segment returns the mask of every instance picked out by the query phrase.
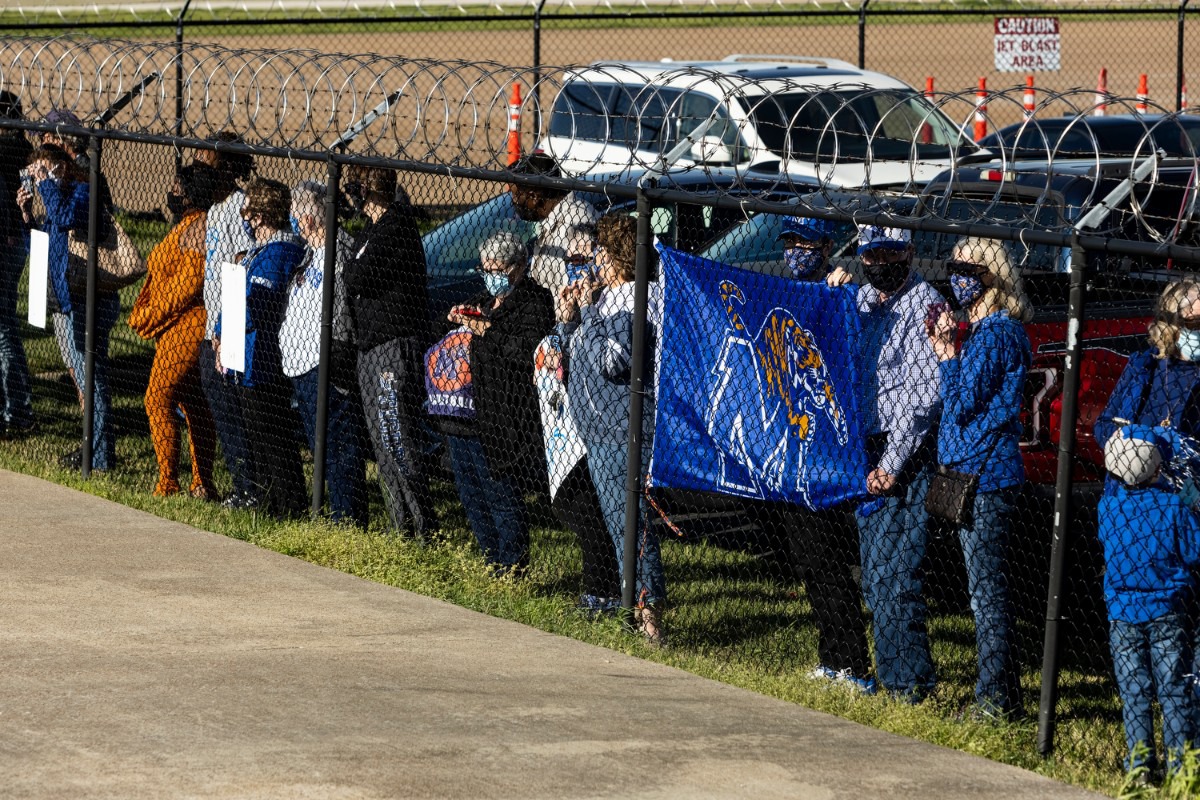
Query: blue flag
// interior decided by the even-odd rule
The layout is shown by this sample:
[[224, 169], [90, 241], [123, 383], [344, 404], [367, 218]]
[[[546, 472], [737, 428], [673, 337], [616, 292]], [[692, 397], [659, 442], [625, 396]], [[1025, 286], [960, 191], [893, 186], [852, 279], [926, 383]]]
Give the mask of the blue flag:
[[860, 328], [854, 287], [829, 288], [822, 282], [805, 282], [755, 273], [662, 247], [661, 261], [665, 298], [652, 477], [653, 485], [730, 494], [763, 500], [784, 501], [818, 509], [865, 496], [867, 461], [858, 412], [858, 366], [856, 359]]

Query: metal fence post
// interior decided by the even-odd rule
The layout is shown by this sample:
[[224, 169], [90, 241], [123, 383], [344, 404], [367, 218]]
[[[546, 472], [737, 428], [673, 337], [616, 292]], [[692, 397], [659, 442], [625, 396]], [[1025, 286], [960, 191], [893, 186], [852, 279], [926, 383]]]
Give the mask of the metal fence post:
[[[98, 237], [101, 208], [100, 186], [101, 164], [101, 140], [95, 133], [88, 138], [87, 152], [89, 163], [89, 194], [86, 290], [85, 301], [85, 337], [84, 370], [82, 391], [83, 401], [83, 440], [81, 450], [81, 476], [85, 479], [90, 477], [94, 452], [93, 444], [94, 430], [94, 379], [96, 320]], [[72, 330], [68, 335], [73, 335], [74, 324], [72, 320]], [[72, 316], [78, 313], [78, 309], [73, 309]]]
[[[175, 82], [175, 118], [173, 130], [176, 136], [182, 136], [184, 107], [183, 94], [184, 21], [192, 0], [186, 0], [176, 19], [176, 37], [175, 41], [176, 49]], [[182, 166], [182, 151], [176, 147], [175, 154], [175, 165], [177, 173]]]
[[1177, 111], [1182, 110], [1182, 97], [1185, 78], [1184, 71], [1184, 56], [1186, 11], [1190, 0], [1181, 0], [1178, 12], [1177, 33], [1176, 76], [1175, 107]]
[[542, 115], [540, 79], [541, 75], [541, 44], [542, 14], [546, 0], [539, 0], [534, 9], [533, 24], [533, 45], [532, 64], [533, 86], [533, 97], [535, 112], [535, 141], [539, 141], [542, 133]]
[[1084, 281], [1085, 255], [1076, 235], [1073, 239], [1072, 247], [1063, 395], [1055, 494], [1053, 537], [1048, 584], [1046, 619], [1038, 726], [1038, 751], [1044, 757], [1053, 752], [1058, 691], [1060, 639], [1063, 599], [1063, 581], [1068, 550], [1072, 511], [1072, 473], [1074, 463], [1080, 380], [1085, 291]]
[[867, 16], [867, 9], [871, 0], [862, 0], [859, 10], [858, 29], [858, 53], [857, 66], [861, 69], [865, 69], [865, 43]]
[[318, 384], [313, 455], [314, 462], [312, 494], [312, 513], [315, 518], [322, 513], [324, 501], [326, 455], [328, 446], [327, 436], [329, 396], [332, 367], [332, 332], [335, 289], [338, 227], [337, 203], [341, 166], [331, 157], [327, 163], [327, 182], [325, 202], [325, 233], [318, 377]]
[[653, 245], [653, 233], [651, 227], [651, 207], [643, 186], [639, 185], [636, 198], [637, 218], [637, 240], [634, 297], [634, 309], [630, 374], [630, 396], [626, 485], [626, 498], [622, 566], [622, 607], [628, 611], [634, 607], [637, 579], [638, 528], [641, 491], [644, 400], [644, 377], [648, 339], [646, 332], [648, 297], [649, 267]]

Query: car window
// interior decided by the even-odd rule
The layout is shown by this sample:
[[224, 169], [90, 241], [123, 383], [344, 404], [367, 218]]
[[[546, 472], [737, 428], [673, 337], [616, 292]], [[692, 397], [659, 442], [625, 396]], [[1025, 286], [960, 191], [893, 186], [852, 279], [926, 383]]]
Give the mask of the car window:
[[679, 96], [672, 111], [678, 116], [667, 148], [673, 147], [685, 137], [690, 135], [700, 124], [715, 113], [715, 119], [703, 135], [720, 138], [722, 144], [730, 148], [735, 162], [740, 163], [746, 159], [745, 146], [737, 126], [730, 118], [727, 111], [713, 98], [697, 92], [685, 92]]
[[791, 92], [765, 96], [740, 97], [739, 101], [766, 146], [781, 156], [811, 160], [837, 155], [840, 159], [865, 159], [870, 145], [872, 158], [908, 159], [914, 144], [921, 158], [945, 158], [950, 144], [966, 144], [955, 126], [918, 93], [910, 90], [860, 90], [813, 92]]
[[648, 86], [634, 87], [621, 85], [616, 87], [611, 103], [611, 114], [609, 142], [631, 149], [659, 150], [670, 140], [671, 131], [668, 125], [667, 106], [680, 95], [679, 90]]
[[549, 129], [550, 135], [591, 141], [604, 142], [609, 138], [609, 109], [615, 86], [611, 85], [576, 82], [565, 85], [555, 101]]

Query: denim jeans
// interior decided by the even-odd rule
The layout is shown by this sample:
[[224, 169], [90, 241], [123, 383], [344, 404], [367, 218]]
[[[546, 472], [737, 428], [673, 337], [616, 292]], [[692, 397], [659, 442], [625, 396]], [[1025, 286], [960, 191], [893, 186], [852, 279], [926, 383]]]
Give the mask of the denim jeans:
[[[326, 433], [327, 438], [325, 464], [326, 493], [331, 519], [366, 527], [367, 509], [364, 444], [365, 432], [356, 389], [352, 395], [331, 384], [329, 391]], [[309, 446], [315, 453], [318, 382], [318, 369], [314, 368], [307, 373], [292, 379], [294, 394]]]
[[201, 344], [200, 357], [201, 386], [211, 411], [218, 440], [227, 469], [232, 479], [231, 494], [246, 497], [254, 496], [255, 491], [255, 477], [252, 473], [241, 405], [238, 398], [236, 385], [215, 370], [216, 357], [210, 342]]
[[457, 490], [471, 529], [487, 562], [505, 569], [525, 565], [528, 556], [529, 536], [523, 500], [506, 476], [490, 471], [482, 443], [478, 438], [449, 435], [446, 438]]
[[959, 536], [963, 551], [972, 611], [975, 620], [979, 673], [975, 696], [978, 704], [996, 712], [1009, 713], [1020, 708], [1020, 688], [1012, 643], [1014, 623], [1009, 591], [1008, 568], [1008, 550], [1016, 488], [976, 494], [973, 513], [973, 527], [960, 529]]
[[[1155, 747], [1152, 703], [1156, 693], [1163, 712], [1164, 745], [1174, 766], [1186, 741], [1192, 737], [1186, 657], [1187, 645], [1186, 625], [1182, 614], [1169, 614], [1151, 621], [1139, 624], [1110, 620], [1110, 642], [1116, 679], [1122, 702], [1122, 713], [1128, 752], [1126, 769], [1144, 765], [1152, 769], [1159, 765]], [[1133, 757], [1134, 748], [1140, 741], [1148, 746], [1149, 754], [1144, 761]]]
[[[119, 296], [113, 292], [97, 293], [94, 352], [93, 395], [93, 452], [92, 469], [107, 470], [115, 466], [115, 429], [112, 422], [108, 351], [110, 331], [115, 324], [120, 312]], [[86, 324], [85, 306], [80, 302], [73, 305], [68, 317], [71, 325], [72, 336], [70, 340], [72, 365], [79, 390], [83, 392], [85, 380]]]
[[858, 513], [863, 589], [866, 602], [872, 612], [877, 678], [892, 693], [917, 700], [933, 687], [935, 680], [926, 625], [927, 608], [922, 595], [923, 565], [927, 547], [928, 515], [923, 505], [930, 481], [929, 467], [922, 467], [897, 495], [868, 502], [875, 509], [868, 514]]
[[25, 266], [26, 254], [23, 247], [12, 247], [0, 252], [0, 389], [2, 393], [0, 416], [5, 426], [18, 428], [27, 427], [33, 423], [32, 398], [30, 378], [17, 310], [19, 281]]
[[[612, 544], [617, 566], [622, 570], [622, 586], [628, 576], [623, 574], [623, 562], [626, 502], [627, 446], [623, 444], [585, 441], [589, 469]], [[637, 568], [634, 602], [648, 604], [661, 602], [666, 600], [666, 588], [658, 535], [646, 522], [647, 513], [644, 496], [639, 496], [639, 512]], [[650, 443], [646, 442], [643, 448], [642, 460], [643, 468], [649, 463]]]

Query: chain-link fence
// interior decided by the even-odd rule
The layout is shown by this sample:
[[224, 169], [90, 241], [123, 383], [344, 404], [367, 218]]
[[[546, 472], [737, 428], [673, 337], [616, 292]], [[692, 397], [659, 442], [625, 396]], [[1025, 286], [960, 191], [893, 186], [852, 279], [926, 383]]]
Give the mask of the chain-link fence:
[[[292, 520], [312, 509], [370, 533], [403, 534], [432, 548], [472, 541], [491, 571], [576, 596], [582, 612], [602, 618], [627, 608], [647, 641], [858, 692], [1010, 727], [1021, 753], [1048, 752], [1118, 768], [1126, 729], [1145, 739], [1146, 678], [1152, 668], [1172, 736], [1191, 731], [1191, 613], [1185, 604], [1195, 533], [1191, 527], [1196, 288], [1196, 155], [1189, 115], [1144, 115], [1123, 142], [1089, 123], [1095, 95], [1044, 93], [1013, 140], [981, 153], [965, 134], [977, 109], [971, 93], [934, 99], [790, 79], [744, 106], [754, 82], [689, 68], [682, 79], [724, 91], [699, 113], [663, 89], [658, 110], [594, 108], [553, 106], [568, 122], [559, 161], [582, 160], [574, 178], [545, 153], [505, 165], [510, 142], [508, 94], [515, 81], [545, 99], [610, 84], [573, 69], [514, 70], [490, 64], [187, 47], [109, 40], [0, 41], [5, 248], [3, 344], [5, 463], [61, 466], [156, 495], [184, 494], [240, 512]], [[579, 156], [598, 120], [612, 149]], [[994, 107], [1025, 110], [1021, 88], [989, 98]], [[1055, 126], [1060, 108], [1086, 137], [1077, 145]], [[178, 64], [185, 77], [179, 96], [161, 87]], [[1138, 98], [1110, 96], [1108, 107], [1136, 109]], [[742, 107], [745, 116], [724, 121], [715, 109]], [[1038, 742], [1020, 738], [1036, 713]]]
[[[1162, 107], [1177, 108], [1196, 49], [1194, 9], [1188, 2], [1053, 0], [967, 7], [955, 2], [898, 3], [882, 0], [835, 3], [649, 4], [645, 3], [505, 2], [484, 7], [464, 4], [331, 3], [300, 0], [263, 4], [176, 1], [105, 5], [31, 0], [0, 12], [0, 33], [41, 34], [58, 31], [163, 40], [174, 34], [179, 43], [215, 42], [229, 48], [310, 48], [324, 52], [375, 53], [414, 59], [461, 59], [509, 64], [578, 64], [600, 61], [714, 60], [739, 52], [831, 57], [894, 76], [921, 88], [931, 79], [936, 89], [958, 91], [985, 79], [992, 88], [1034, 77], [1039, 88], [1051, 91], [1097, 86], [1102, 70], [1113, 94], [1133, 97], [1144, 74], [1151, 95]], [[1008, 35], [1007, 19], [1030, 25], [1029, 34]]]

